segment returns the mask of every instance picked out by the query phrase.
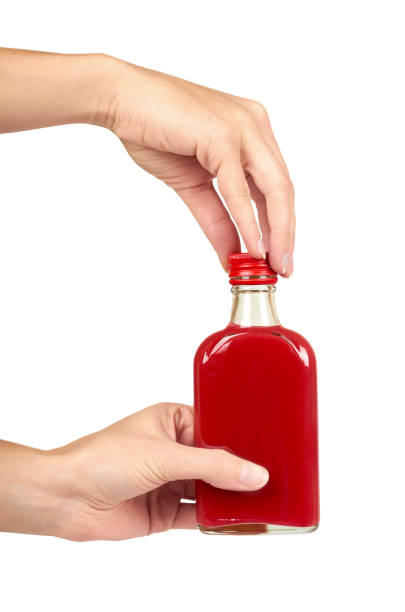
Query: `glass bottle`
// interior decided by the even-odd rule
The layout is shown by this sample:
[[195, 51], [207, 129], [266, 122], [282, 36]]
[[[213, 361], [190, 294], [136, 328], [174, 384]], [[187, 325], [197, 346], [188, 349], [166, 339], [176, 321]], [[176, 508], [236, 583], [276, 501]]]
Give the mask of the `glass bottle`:
[[293, 533], [314, 532], [319, 522], [316, 359], [311, 346], [301, 335], [279, 325], [274, 298], [277, 276], [264, 259], [256, 260], [244, 252], [230, 255], [230, 279], [233, 297], [231, 320], [226, 328], [209, 336], [197, 349], [194, 364], [195, 412], [195, 446], [207, 448], [221, 448], [266, 467], [270, 475], [268, 483], [257, 492], [237, 492], [219, 489], [201, 481], [196, 482], [197, 519], [200, 530], [205, 533], [228, 534]]

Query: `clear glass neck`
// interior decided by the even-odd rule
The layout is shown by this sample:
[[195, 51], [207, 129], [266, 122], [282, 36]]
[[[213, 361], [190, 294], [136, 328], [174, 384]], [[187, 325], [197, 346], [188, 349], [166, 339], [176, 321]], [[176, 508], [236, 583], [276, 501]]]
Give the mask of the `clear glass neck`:
[[275, 290], [274, 285], [238, 285], [232, 287], [233, 300], [232, 304], [231, 323], [243, 326], [270, 326], [279, 325], [274, 298]]

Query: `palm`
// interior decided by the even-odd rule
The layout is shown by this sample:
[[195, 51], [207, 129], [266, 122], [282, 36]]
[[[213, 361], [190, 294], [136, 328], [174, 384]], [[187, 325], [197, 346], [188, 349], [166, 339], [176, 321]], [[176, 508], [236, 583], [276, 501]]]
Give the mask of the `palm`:
[[212, 183], [213, 176], [205, 169], [201, 165], [198, 161], [195, 156], [190, 156], [180, 155], [165, 151], [156, 150], [152, 148], [138, 146], [128, 141], [124, 141], [124, 145], [133, 160], [141, 167], [148, 172], [164, 182], [170, 187], [176, 190], [178, 193], [185, 189], [192, 189], [194, 187]]
[[110, 540], [127, 539], [135, 537], [140, 537], [154, 533], [168, 530], [174, 527], [182, 498], [194, 499], [194, 483], [190, 481], [178, 481], [168, 483], [156, 489], [145, 494], [122, 502], [109, 508], [92, 508], [86, 521], [94, 539], [105, 539]]
[[142, 168], [164, 182], [175, 191], [187, 205], [207, 237], [217, 251], [223, 266], [227, 268], [228, 253], [239, 250], [240, 244], [238, 233], [226, 209], [221, 203], [213, 183], [213, 175], [201, 165], [195, 156], [188, 156], [136, 145], [129, 141], [123, 141], [125, 147], [133, 160]]

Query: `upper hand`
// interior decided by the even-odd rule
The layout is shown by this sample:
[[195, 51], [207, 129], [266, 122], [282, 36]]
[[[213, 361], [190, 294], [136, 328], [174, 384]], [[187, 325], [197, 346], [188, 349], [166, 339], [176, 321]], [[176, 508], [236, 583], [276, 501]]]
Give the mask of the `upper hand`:
[[[286, 166], [276, 141], [265, 109], [259, 102], [231, 95], [160, 73], [109, 58], [109, 71], [112, 81], [111, 91], [102, 98], [95, 121], [110, 128], [121, 140], [135, 162], [173, 188], [188, 206], [215, 249], [226, 270], [229, 253], [240, 249], [239, 236], [231, 217], [235, 222], [250, 254], [255, 257], [261, 257], [268, 251], [272, 267], [283, 276], [292, 274], [295, 224], [293, 186]], [[218, 187], [229, 211], [224, 206], [213, 185], [215, 176], [218, 180]], [[252, 198], [257, 206], [260, 229], [256, 221], [251, 202]]]

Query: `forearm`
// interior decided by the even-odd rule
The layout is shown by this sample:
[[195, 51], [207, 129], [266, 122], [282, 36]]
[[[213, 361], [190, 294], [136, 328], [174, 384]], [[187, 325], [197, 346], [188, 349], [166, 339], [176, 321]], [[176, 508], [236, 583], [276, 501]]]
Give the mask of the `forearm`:
[[63, 482], [64, 476], [60, 469], [59, 458], [50, 453], [0, 440], [0, 531], [44, 535], [62, 535], [64, 531], [63, 525], [69, 513], [69, 504], [65, 495]]
[[79, 55], [70, 55], [0, 48], [0, 132], [10, 132], [71, 123], [96, 123], [103, 124], [114, 96], [113, 70], [110, 69], [116, 60], [107, 56], [97, 54]]

